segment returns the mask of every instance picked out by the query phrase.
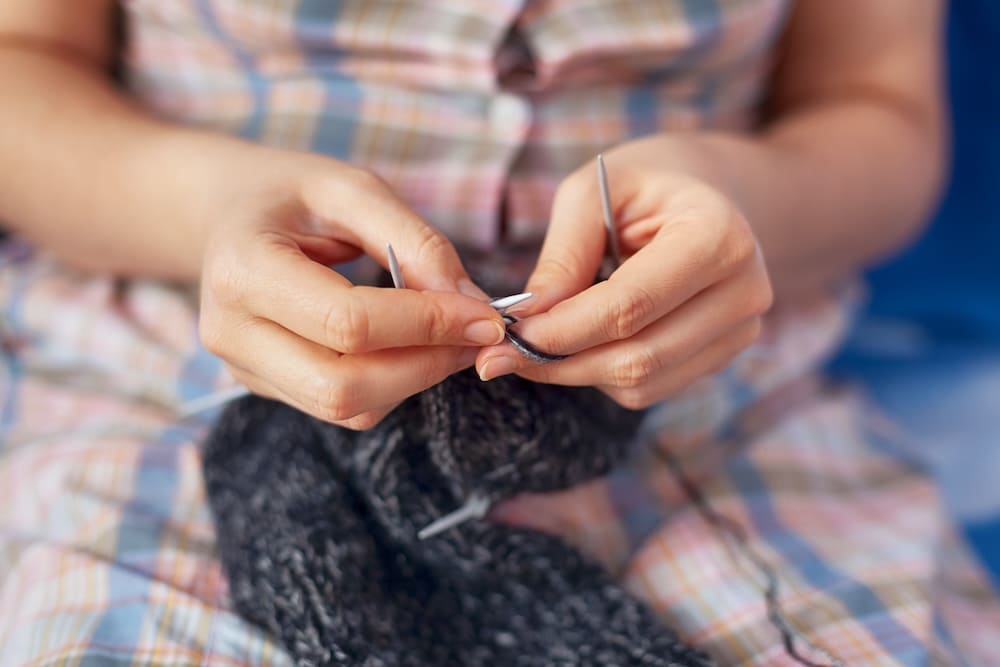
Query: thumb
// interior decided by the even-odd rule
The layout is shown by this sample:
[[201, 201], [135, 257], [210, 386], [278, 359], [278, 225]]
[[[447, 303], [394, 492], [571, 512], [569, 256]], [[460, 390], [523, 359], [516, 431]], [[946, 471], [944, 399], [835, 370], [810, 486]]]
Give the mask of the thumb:
[[592, 284], [602, 261], [606, 242], [596, 170], [592, 161], [563, 181], [555, 196], [550, 223], [536, 267], [525, 289], [536, 295], [528, 304], [525, 315], [546, 311], [556, 304], [584, 290]]
[[389, 268], [386, 244], [391, 244], [408, 287], [420, 290], [458, 292], [480, 300], [487, 300], [487, 295], [472, 282], [454, 247], [445, 235], [422, 219], [401, 200], [381, 178], [367, 171], [350, 167], [342, 168], [319, 179], [307, 181], [302, 188], [302, 199], [307, 209], [337, 236], [360, 248], [384, 268]]

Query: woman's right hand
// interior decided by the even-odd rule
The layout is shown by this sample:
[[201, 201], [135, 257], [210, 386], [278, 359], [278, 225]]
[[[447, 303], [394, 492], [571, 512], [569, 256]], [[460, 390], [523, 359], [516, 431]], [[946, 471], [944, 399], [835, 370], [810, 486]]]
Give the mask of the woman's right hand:
[[[402, 400], [473, 364], [480, 347], [502, 342], [504, 329], [500, 316], [486, 303], [486, 295], [472, 283], [450, 242], [403, 204], [377, 176], [325, 157], [246, 146], [220, 180], [224, 185], [206, 199], [201, 284], [200, 334], [205, 347], [225, 361], [235, 378], [257, 394], [278, 399], [321, 419], [358, 430], [373, 426]], [[386, 268], [386, 242], [391, 243], [401, 265], [408, 289], [384, 289], [354, 285], [327, 266], [366, 254]]]

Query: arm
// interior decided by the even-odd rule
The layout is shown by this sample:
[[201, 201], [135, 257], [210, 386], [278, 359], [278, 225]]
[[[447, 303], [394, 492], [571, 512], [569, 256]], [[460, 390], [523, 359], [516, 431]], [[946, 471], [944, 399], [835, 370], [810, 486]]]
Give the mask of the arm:
[[[478, 346], [503, 340], [503, 322], [468, 278], [451, 244], [400, 202], [377, 177], [329, 158], [262, 147], [153, 120], [119, 94], [108, 79], [110, 0], [9, 0], [0, 4], [0, 165], [0, 217], [24, 235], [80, 267], [119, 274], [151, 275], [201, 283], [200, 333], [206, 346], [225, 360], [236, 378], [255, 392], [284, 401], [318, 417], [352, 427], [369, 427], [405, 398], [472, 364]], [[385, 243], [391, 240], [410, 289], [386, 290], [354, 286], [325, 265], [366, 253], [386, 266]]]
[[591, 285], [605, 245], [593, 163], [584, 166], [560, 185], [539, 263], [527, 287], [538, 294], [519, 332], [541, 350], [573, 357], [547, 366], [530, 365], [502, 345], [482, 351], [476, 365], [486, 379], [513, 372], [537, 381], [598, 386], [625, 406], [639, 408], [667, 398], [701, 377], [720, 369], [756, 338], [773, 297], [786, 301], [810, 296], [905, 243], [918, 230], [940, 188], [944, 148], [938, 62], [941, 6], [939, 0], [801, 0], [789, 24], [773, 86], [769, 120], [755, 133], [696, 132], [653, 136], [621, 145], [606, 153], [621, 247], [629, 257], [607, 282]]
[[4, 166], [0, 180], [0, 219], [22, 234], [61, 255], [66, 261], [89, 269], [125, 273], [142, 273], [189, 280], [197, 276], [201, 263], [198, 226], [201, 188], [189, 187], [195, 179], [211, 179], [212, 166], [190, 158], [192, 154], [217, 155], [219, 151], [238, 151], [236, 143], [171, 127], [146, 116], [115, 91], [110, 80], [112, 2], [108, 0], [37, 0], [0, 3], [0, 87], [6, 99], [0, 107], [0, 161]]
[[844, 0], [833, 3], [822, 0], [801, 0], [790, 21], [773, 82], [770, 119], [757, 137], [715, 134], [693, 138], [693, 146], [679, 148], [698, 165], [692, 171], [728, 194], [743, 210], [760, 241], [778, 298], [802, 293], [857, 271], [903, 246], [919, 232], [941, 188], [946, 150], [940, 58], [942, 4], [937, 0]]

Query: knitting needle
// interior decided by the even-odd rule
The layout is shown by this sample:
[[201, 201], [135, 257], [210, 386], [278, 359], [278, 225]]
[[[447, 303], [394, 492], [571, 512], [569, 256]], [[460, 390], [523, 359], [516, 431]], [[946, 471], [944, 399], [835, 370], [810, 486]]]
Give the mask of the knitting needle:
[[212, 393], [187, 401], [179, 406], [177, 413], [178, 418], [184, 419], [217, 407], [249, 394], [250, 390], [245, 387], [236, 387]]
[[406, 285], [400, 266], [390, 243], [386, 243], [386, 248], [390, 273], [394, 287], [398, 289], [405, 289]]
[[417, 535], [421, 541], [439, 534], [467, 521], [474, 519], [481, 519], [486, 516], [491, 504], [487, 497], [479, 494], [472, 494], [463, 506], [437, 519], [427, 526], [419, 531]]
[[[423, 540], [438, 534], [469, 520], [483, 518], [489, 510], [490, 502], [483, 496], [473, 494], [462, 507], [436, 520], [418, 532], [418, 538]], [[602, 153], [597, 158], [598, 181], [605, 227], [607, 235], [607, 251], [612, 263], [612, 270], [621, 264], [621, 259], [616, 226], [612, 208], [606, 168]], [[524, 293], [502, 298], [495, 299], [488, 304], [505, 316], [505, 320], [508, 325], [515, 323], [517, 318], [506, 315], [506, 310], [532, 297], [532, 293]], [[508, 330], [507, 337], [522, 353], [540, 363], [545, 363], [565, 358], [561, 356], [545, 355], [539, 353], [514, 334]]]
[[613, 213], [606, 167], [603, 154], [598, 154], [597, 159], [597, 166], [599, 190], [608, 242], [607, 251], [615, 269], [621, 265], [621, 257], [616, 224]]
[[532, 292], [527, 292], [499, 298], [492, 300], [488, 304], [502, 314], [509, 309], [526, 301], [534, 296]]

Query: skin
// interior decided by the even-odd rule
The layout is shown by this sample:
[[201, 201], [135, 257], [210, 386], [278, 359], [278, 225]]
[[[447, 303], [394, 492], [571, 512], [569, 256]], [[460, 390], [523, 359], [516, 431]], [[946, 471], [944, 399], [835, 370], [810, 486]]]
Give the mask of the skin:
[[[111, 54], [107, 0], [19, 0], [0, 4], [0, 163], [19, 166], [0, 175], [0, 216], [21, 233], [86, 270], [201, 282], [202, 340], [254, 392], [278, 398], [323, 419], [355, 428], [369, 428], [403, 399], [474, 363], [484, 380], [512, 372], [546, 383], [598, 386], [624, 406], [643, 407], [673, 395], [699, 377], [721, 368], [755, 339], [771, 302], [806, 299], [899, 247], [917, 233], [940, 187], [944, 149], [938, 63], [941, 8], [938, 0], [800, 0], [780, 48], [766, 122], [753, 134], [702, 132], [648, 137], [621, 145], [605, 153], [626, 262], [606, 283], [591, 285], [605, 244], [593, 164], [584, 165], [560, 187], [540, 260], [527, 288], [539, 296], [518, 314], [520, 334], [539, 349], [573, 357], [554, 364], [534, 366], [501, 342], [498, 316], [483, 303], [448, 241], [411, 211], [376, 176], [331, 159], [259, 146], [155, 121], [118, 94], [105, 76]], [[385, 267], [384, 241], [391, 240], [412, 291], [354, 287], [324, 264], [368, 253]]]

